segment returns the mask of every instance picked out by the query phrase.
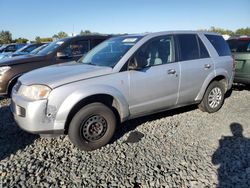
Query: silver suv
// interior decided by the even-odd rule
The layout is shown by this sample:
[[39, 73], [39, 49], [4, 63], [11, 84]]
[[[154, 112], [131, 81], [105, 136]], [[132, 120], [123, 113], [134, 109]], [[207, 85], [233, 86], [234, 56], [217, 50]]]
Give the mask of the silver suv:
[[40, 134], [68, 134], [71, 141], [79, 148], [83, 150], [93, 150], [101, 147], [109, 142], [120, 123], [133, 118], [192, 104], [198, 104], [201, 110], [211, 113], [218, 111], [223, 104], [225, 92], [232, 87], [234, 67], [229, 47], [221, 36], [215, 33], [188, 31], [174, 31], [136, 35], [127, 35], [114, 37], [102, 43], [89, 52], [86, 56], [77, 62], [52, 66], [35, 70], [20, 77], [12, 92], [12, 102], [11, 106], [15, 119], [21, 128], [29, 132]]

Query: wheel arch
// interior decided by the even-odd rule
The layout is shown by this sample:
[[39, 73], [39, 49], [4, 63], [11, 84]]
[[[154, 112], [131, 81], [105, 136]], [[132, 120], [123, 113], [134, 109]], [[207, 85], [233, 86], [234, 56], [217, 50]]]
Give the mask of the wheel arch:
[[228, 83], [227, 76], [225, 74], [221, 73], [222, 74], [218, 74], [215, 76], [211, 76], [211, 75], [207, 77], [207, 78], [203, 84], [201, 89], [197, 96], [196, 95], [195, 101], [200, 101], [202, 100], [205, 93], [208, 87], [213, 81], [217, 81], [222, 83], [224, 87], [224, 89], [225, 93], [228, 89]]
[[[88, 104], [95, 102], [99, 102], [104, 104], [111, 108], [114, 112], [119, 122], [123, 122], [129, 118], [129, 108], [128, 103], [124, 95], [118, 90], [112, 87], [108, 86], [104, 86], [98, 85], [100, 86], [82, 88], [71, 93], [71, 94], [67, 95], [67, 93], [64, 94], [66, 98], [61, 101], [55, 116], [55, 123], [54, 128], [67, 130], [68, 127], [75, 113], [81, 108]], [[54, 93], [49, 101], [53, 101], [53, 98], [58, 96], [58, 92]], [[57, 106], [57, 105], [50, 103], [49, 105]]]
[[17, 82], [18, 78], [22, 76], [24, 74], [18, 74], [16, 75], [9, 81], [6, 89], [8, 97], [9, 95], [10, 97], [12, 89], [16, 82]]

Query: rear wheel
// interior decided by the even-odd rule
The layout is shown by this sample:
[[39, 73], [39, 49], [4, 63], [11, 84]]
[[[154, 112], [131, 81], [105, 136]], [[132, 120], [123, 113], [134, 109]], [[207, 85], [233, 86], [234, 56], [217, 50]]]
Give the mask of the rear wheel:
[[78, 111], [71, 121], [68, 134], [71, 141], [75, 145], [82, 150], [89, 151], [97, 149], [105, 145], [110, 141], [114, 134], [116, 126], [116, 118], [113, 112], [110, 108], [105, 105], [101, 103], [93, 103], [88, 105], [87, 105]]
[[223, 84], [217, 81], [214, 81], [209, 85], [201, 102], [199, 105], [199, 109], [205, 112], [212, 113], [213, 113], [219, 110], [222, 106], [224, 102], [224, 98], [225, 90]]

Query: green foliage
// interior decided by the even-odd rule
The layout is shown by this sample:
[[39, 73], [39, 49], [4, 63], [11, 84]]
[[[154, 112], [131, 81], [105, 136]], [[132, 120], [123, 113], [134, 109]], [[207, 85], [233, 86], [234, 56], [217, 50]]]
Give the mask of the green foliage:
[[68, 34], [65, 32], [61, 31], [57, 34], [53, 35], [53, 38], [59, 39], [68, 37]]
[[230, 30], [225, 29], [216, 27], [212, 27], [209, 29], [202, 29], [202, 31], [207, 31], [219, 33], [223, 35], [231, 35], [229, 36], [238, 35], [250, 35], [250, 27], [242, 28], [236, 30], [235, 32]]
[[3, 31], [3, 29], [0, 33], [0, 43], [3, 44], [8, 44], [12, 42], [12, 33], [11, 35], [10, 31]]
[[53, 40], [53, 39], [49, 37], [45, 38], [40, 38], [38, 35], [35, 39], [36, 44], [37, 43], [41, 43], [52, 42]]
[[41, 38], [41, 42], [43, 43], [48, 42], [52, 42], [54, 40], [50, 37], [46, 37], [48, 38]]
[[224, 35], [234, 35], [234, 32], [230, 30], [225, 29], [212, 26], [212, 27], [209, 28], [211, 29], [203, 29], [203, 31], [206, 31], [218, 33]]
[[12, 41], [15, 43], [27, 43], [29, 40], [25, 38], [19, 38]]
[[38, 35], [35, 39], [36, 43], [41, 43], [41, 39]]
[[246, 27], [248, 28], [241, 28], [236, 30], [235, 34], [240, 35], [250, 35], [250, 27]]

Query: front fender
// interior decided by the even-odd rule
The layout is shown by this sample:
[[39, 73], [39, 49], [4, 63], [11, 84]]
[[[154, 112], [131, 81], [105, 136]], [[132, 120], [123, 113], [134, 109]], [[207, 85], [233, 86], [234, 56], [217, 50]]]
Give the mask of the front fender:
[[55, 128], [58, 129], [64, 129], [67, 118], [70, 112], [76, 104], [80, 102], [82, 100], [88, 97], [99, 94], [105, 94], [109, 95], [113, 97], [117, 105], [118, 109], [117, 109], [121, 119], [121, 121], [125, 121], [129, 116], [129, 109], [127, 100], [121, 92], [113, 87], [109, 86], [101, 85], [94, 85], [96, 86], [91, 86], [78, 89], [73, 92], [64, 99], [57, 112], [55, 119]]

